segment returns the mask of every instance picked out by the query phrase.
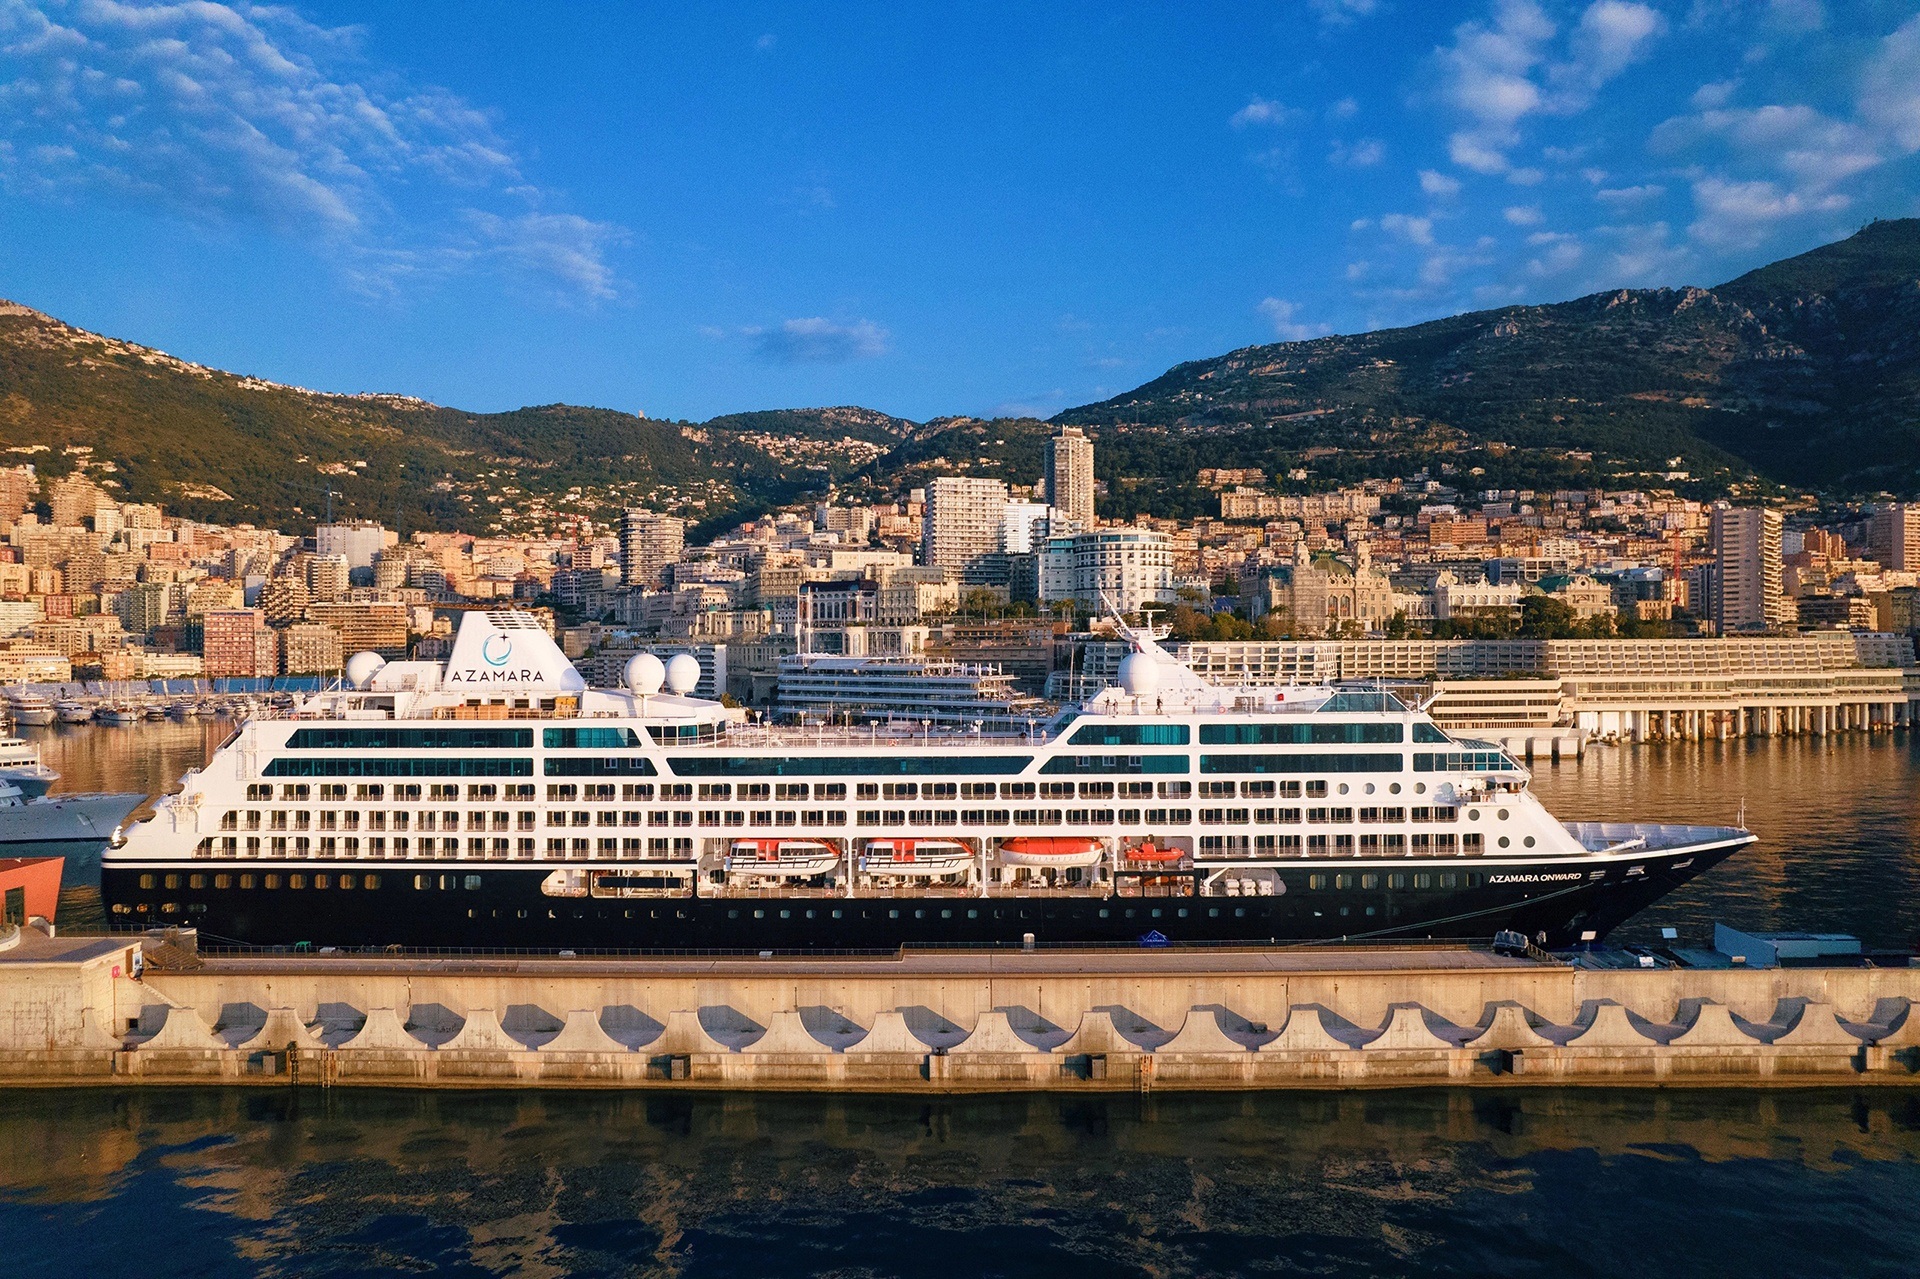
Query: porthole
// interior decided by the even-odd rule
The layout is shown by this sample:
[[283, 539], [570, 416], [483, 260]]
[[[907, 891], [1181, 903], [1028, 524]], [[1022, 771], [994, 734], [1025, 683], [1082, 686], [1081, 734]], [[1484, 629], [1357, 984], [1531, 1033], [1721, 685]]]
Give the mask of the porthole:
[[1425, 794], [1427, 790], [1427, 785], [1423, 782], [1416, 782], [1414, 785], [1414, 792], [1417, 794]]
[[1480, 818], [1481, 814], [1476, 808], [1468, 811], [1468, 820], [1477, 822]]
[[1498, 810], [1497, 816], [1501, 820], [1507, 820], [1510, 815], [1510, 810], [1503, 808]]
[[1498, 846], [1502, 848], [1506, 848], [1510, 846], [1511, 841], [1509, 837], [1503, 835], [1498, 838]]
[[1401, 793], [1402, 788], [1400, 783], [1396, 782], [1389, 785], [1389, 793], [1393, 794], [1397, 794]]
[[1338, 785], [1338, 793], [1342, 795], [1348, 794], [1350, 790], [1349, 784], [1343, 782]]
[[1364, 793], [1370, 795], [1375, 793], [1376, 787], [1374, 783], [1366, 783], [1364, 786]]
[[1528, 848], [1535, 847], [1535, 837], [1530, 835], [1523, 838], [1523, 845]]

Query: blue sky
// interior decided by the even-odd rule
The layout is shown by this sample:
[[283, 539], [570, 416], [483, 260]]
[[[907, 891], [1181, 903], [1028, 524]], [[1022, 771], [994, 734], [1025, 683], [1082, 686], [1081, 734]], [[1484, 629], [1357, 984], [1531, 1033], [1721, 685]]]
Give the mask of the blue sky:
[[1811, 0], [1482, 0], [1454, 5], [1348, 0], [1202, 5], [832, 6], [434, 3], [136, 5], [100, 0], [0, 0], [0, 295], [201, 362], [324, 390], [399, 392], [480, 410], [565, 400], [680, 418], [767, 407], [857, 403], [908, 416], [1054, 411], [1131, 388], [1177, 362], [1259, 342], [1394, 325], [1506, 302], [1557, 300], [1613, 286], [1707, 284], [1848, 233], [1871, 217], [1920, 215], [1920, 3]]

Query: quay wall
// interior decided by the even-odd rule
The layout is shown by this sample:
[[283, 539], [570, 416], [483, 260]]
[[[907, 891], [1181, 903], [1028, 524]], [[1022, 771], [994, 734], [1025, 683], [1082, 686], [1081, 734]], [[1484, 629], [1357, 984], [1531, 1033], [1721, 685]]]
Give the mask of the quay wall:
[[900, 1090], [1367, 1087], [1431, 1084], [1920, 1083], [1920, 969], [1592, 970], [1460, 951], [1408, 952], [935, 955], [892, 960], [603, 960], [443, 961], [320, 956], [132, 970], [134, 946], [104, 942], [60, 955], [0, 962], [0, 1080], [17, 1084], [221, 1082], [453, 1086], [723, 1087]]

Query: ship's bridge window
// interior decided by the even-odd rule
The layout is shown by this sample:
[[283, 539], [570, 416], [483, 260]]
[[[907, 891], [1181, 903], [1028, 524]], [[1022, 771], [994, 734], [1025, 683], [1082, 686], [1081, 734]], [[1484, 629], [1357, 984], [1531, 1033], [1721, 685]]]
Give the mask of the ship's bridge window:
[[1451, 741], [1445, 733], [1433, 724], [1424, 721], [1416, 723], [1413, 727], [1412, 740], [1418, 743], [1447, 744]]
[[1235, 773], [1246, 774], [1400, 772], [1405, 766], [1404, 757], [1398, 752], [1352, 752], [1348, 753], [1305, 753], [1217, 754], [1201, 756], [1200, 769], [1202, 773]]
[[715, 723], [692, 723], [650, 726], [647, 730], [656, 744], [668, 745], [715, 741], [724, 736], [728, 725], [722, 721]]
[[1200, 725], [1200, 740], [1203, 745], [1237, 744], [1242, 745], [1380, 744], [1400, 743], [1403, 739], [1404, 727], [1398, 723], [1360, 722], [1343, 723], [1297, 722], [1223, 722]]
[[1491, 751], [1416, 752], [1413, 757], [1414, 772], [1487, 772], [1510, 771], [1515, 767], [1500, 750]]
[[1173, 724], [1089, 723], [1077, 728], [1068, 740], [1070, 744], [1082, 746], [1183, 746], [1190, 743], [1190, 731], [1186, 724]]

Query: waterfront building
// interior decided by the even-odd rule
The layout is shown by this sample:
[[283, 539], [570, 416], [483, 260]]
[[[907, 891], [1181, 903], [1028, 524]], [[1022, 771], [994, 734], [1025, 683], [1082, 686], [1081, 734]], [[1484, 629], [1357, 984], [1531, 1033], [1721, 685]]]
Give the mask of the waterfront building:
[[1079, 427], [1065, 426], [1049, 441], [1045, 456], [1044, 489], [1047, 502], [1080, 531], [1095, 528], [1094, 445]]
[[1723, 503], [1715, 506], [1710, 523], [1710, 543], [1714, 557], [1712, 581], [1712, 618], [1721, 635], [1770, 629], [1793, 621], [1792, 605], [1785, 594], [1782, 544], [1783, 516], [1777, 511], [1761, 508], [1734, 508]]
[[1396, 610], [1390, 577], [1374, 568], [1369, 550], [1363, 542], [1349, 565], [1327, 550], [1313, 555], [1304, 539], [1295, 542], [1292, 563], [1272, 569], [1265, 577], [1264, 590], [1256, 597], [1255, 614], [1278, 613], [1288, 618], [1297, 631], [1313, 634], [1334, 633], [1350, 623], [1370, 632], [1384, 626]]
[[627, 509], [623, 515], [620, 539], [622, 563], [621, 582], [627, 586], [660, 587], [664, 581], [666, 568], [680, 559], [684, 549], [685, 520], [643, 509]]
[[1004, 555], [1005, 511], [1009, 499], [1007, 485], [1001, 480], [950, 476], [933, 479], [927, 486], [923, 530], [922, 560], [926, 565], [954, 570], [961, 581], [973, 584], [1006, 584], [1006, 567]]
[[328, 627], [337, 633], [346, 652], [371, 651], [390, 658], [405, 657], [409, 625], [409, 610], [407, 604], [396, 602], [317, 602], [308, 608], [308, 620]]
[[312, 623], [302, 623], [287, 627], [282, 638], [282, 662], [284, 673], [291, 675], [320, 674], [336, 674], [343, 669], [344, 655], [340, 632], [327, 625]]
[[265, 615], [260, 609], [210, 609], [202, 616], [202, 652], [204, 673], [210, 678], [231, 677], [271, 677], [279, 671], [279, 649], [277, 633], [267, 625]]

